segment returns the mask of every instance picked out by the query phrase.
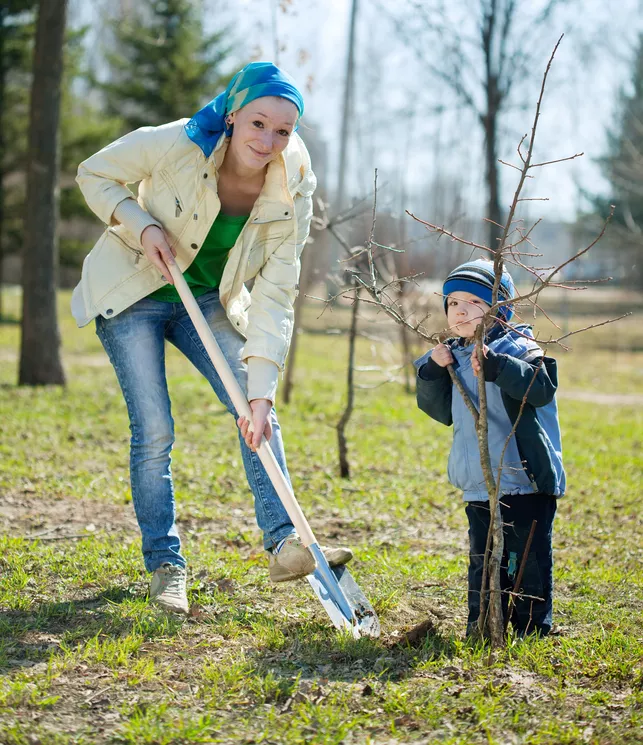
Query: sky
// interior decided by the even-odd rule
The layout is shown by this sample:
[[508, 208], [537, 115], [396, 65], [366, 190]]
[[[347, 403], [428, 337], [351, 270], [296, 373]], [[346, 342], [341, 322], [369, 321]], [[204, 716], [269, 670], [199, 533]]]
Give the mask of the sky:
[[[483, 212], [484, 188], [481, 129], [474, 117], [461, 106], [453, 94], [428, 73], [378, 9], [379, 0], [358, 0], [356, 106], [349, 125], [353, 144], [349, 160], [349, 187], [358, 196], [371, 190], [374, 167], [379, 169], [383, 203], [393, 199], [404, 182], [408, 207], [427, 219], [444, 217], [451, 188], [459, 190], [469, 210]], [[530, 129], [541, 76], [549, 53], [561, 32], [566, 34], [553, 66], [537, 135], [535, 155], [538, 160], [550, 160], [584, 152], [583, 158], [539, 170], [527, 196], [547, 197], [550, 201], [526, 203], [532, 216], [573, 221], [578, 208], [585, 208], [578, 186], [591, 193], [607, 190], [596, 160], [605, 152], [607, 128], [612, 124], [619, 89], [627, 85], [632, 51], [643, 26], [643, 0], [621, 0], [617, 3], [594, 0], [568, 0], [542, 43], [543, 54], [530, 83], [515, 91], [517, 107], [505, 116], [500, 157], [517, 163], [516, 146], [521, 136]], [[336, 184], [349, 18], [351, 0], [236, 0], [234, 4], [220, 0], [202, 0], [208, 31], [229, 23], [239, 66], [249, 58], [274, 60], [293, 75], [306, 94], [305, 125], [326, 142], [330, 185]], [[71, 0], [74, 16], [86, 22], [95, 21], [101, 0]], [[514, 192], [517, 171], [502, 167], [502, 205], [508, 205]], [[462, 0], [461, 7], [476, 8], [478, 0]], [[470, 12], [457, 21], [465, 27], [473, 16]], [[526, 45], [536, 44], [530, 31], [524, 39]], [[437, 106], [446, 110], [441, 116], [431, 113]], [[527, 7], [536, 7], [541, 0], [529, 0]], [[400, 0], [391, 7], [402, 7], [407, 0]]]
[[[628, 82], [630, 57], [639, 32], [643, 30], [643, 10], [641, 0], [622, 0], [618, 3], [583, 0], [564, 8], [543, 46], [542, 71], [559, 33], [566, 34], [553, 65], [534, 150], [539, 160], [550, 160], [584, 152], [583, 158], [539, 170], [528, 195], [548, 197], [550, 202], [531, 203], [530, 212], [554, 219], [573, 220], [578, 208], [585, 207], [577, 185], [590, 192], [607, 189], [596, 160], [606, 151], [606, 129], [612, 124], [618, 90]], [[359, 0], [357, 43], [363, 59], [355, 84], [367, 108], [355, 115], [355, 127], [368, 142], [369, 122], [379, 130], [374, 152], [351, 160], [352, 186], [362, 193], [371, 187], [373, 166], [390, 175], [410, 150], [405, 170], [409, 193], [421, 190], [436, 168], [461, 180], [465, 172], [467, 202], [480, 204], [484, 190], [481, 135], [476, 121], [463, 110], [439, 120], [421, 111], [439, 105], [458, 109], [454, 96], [426, 74], [382, 20], [373, 0]], [[336, 167], [350, 6], [350, 0], [292, 0], [283, 4], [272, 0], [238, 0], [239, 18], [250, 51], [260, 46], [265, 55], [274, 56], [272, 17], [276, 15], [280, 44], [279, 63], [291, 72], [301, 84], [313, 79], [312, 91], [307, 96], [307, 117], [328, 141], [332, 169]], [[500, 156], [516, 164], [516, 146], [521, 136], [530, 129], [541, 77], [537, 72], [528, 91], [518, 91], [517, 98], [529, 108], [509, 114]], [[502, 167], [503, 203], [509, 204], [514, 191], [517, 173]], [[390, 109], [402, 110], [415, 106], [417, 122]], [[377, 89], [380, 84], [370, 107], [368, 92]], [[308, 50], [305, 59], [300, 49]], [[454, 131], [455, 141], [447, 135]]]

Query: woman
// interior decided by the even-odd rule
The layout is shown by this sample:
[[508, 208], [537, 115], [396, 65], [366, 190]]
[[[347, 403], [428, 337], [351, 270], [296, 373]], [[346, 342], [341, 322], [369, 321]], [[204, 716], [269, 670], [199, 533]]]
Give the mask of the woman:
[[[77, 180], [89, 207], [109, 226], [85, 260], [81, 280], [72, 298], [72, 311], [79, 327], [96, 318], [96, 330], [118, 377], [128, 409], [131, 433], [130, 469], [133, 503], [142, 535], [142, 548], [146, 569], [153, 573], [149, 598], [168, 611], [187, 613], [186, 568], [177, 531], [170, 454], [175, 439], [165, 372], [164, 341], [174, 344], [209, 381], [220, 400], [235, 415], [234, 409], [175, 290], [168, 265], [178, 264], [234, 373], [248, 397], [253, 416], [253, 433], [244, 417], [237, 420], [244, 467], [255, 501], [256, 518], [269, 556], [269, 570], [272, 581], [294, 580], [315, 570], [315, 560], [301, 543], [256, 453], [263, 432], [287, 477], [281, 432], [273, 407], [279, 370], [283, 368], [291, 337], [300, 255], [309, 233], [315, 180], [306, 148], [294, 130], [304, 110], [303, 97], [290, 77], [270, 63], [251, 63], [238, 72], [224, 91], [189, 120], [181, 120], [158, 127], [143, 127], [111, 144], [79, 165]], [[348, 549], [325, 549], [330, 564], [343, 564], [353, 556]], [[137, 200], [125, 184], [139, 182]], [[243, 284], [254, 278], [251, 293]]]

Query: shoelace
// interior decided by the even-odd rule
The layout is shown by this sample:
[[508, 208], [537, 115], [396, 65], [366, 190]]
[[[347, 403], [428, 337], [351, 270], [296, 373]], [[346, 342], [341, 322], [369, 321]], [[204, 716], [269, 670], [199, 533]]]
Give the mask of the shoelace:
[[179, 566], [167, 567], [167, 573], [163, 573], [162, 585], [163, 587], [163, 593], [167, 593], [179, 596], [185, 595], [186, 590], [186, 574]]

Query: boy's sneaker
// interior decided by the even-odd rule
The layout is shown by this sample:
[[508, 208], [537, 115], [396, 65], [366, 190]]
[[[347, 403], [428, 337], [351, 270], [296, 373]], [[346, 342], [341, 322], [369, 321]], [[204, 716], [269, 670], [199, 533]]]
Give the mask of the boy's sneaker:
[[150, 601], [164, 609], [173, 613], [188, 614], [189, 608], [186, 591], [186, 572], [185, 568], [166, 562], [156, 569], [151, 580], [150, 595]]
[[[269, 559], [269, 569], [270, 579], [274, 582], [290, 581], [304, 577], [314, 572], [316, 567], [316, 562], [311, 552], [303, 544], [295, 533], [282, 540], [274, 552], [268, 551]], [[352, 550], [345, 548], [337, 548], [321, 547], [328, 561], [330, 566], [338, 566], [347, 563], [353, 557]]]

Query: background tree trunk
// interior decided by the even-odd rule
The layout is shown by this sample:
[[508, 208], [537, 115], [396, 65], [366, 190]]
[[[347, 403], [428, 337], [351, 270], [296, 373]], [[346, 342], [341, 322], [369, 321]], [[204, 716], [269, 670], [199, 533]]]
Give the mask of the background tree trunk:
[[284, 384], [283, 389], [283, 402], [289, 405], [294, 382], [294, 375], [298, 341], [302, 320], [303, 308], [305, 301], [305, 296], [309, 288], [312, 265], [312, 254], [307, 250], [303, 250], [301, 258], [301, 266], [299, 284], [299, 292], [294, 305], [294, 316], [293, 333], [285, 370]]
[[2, 296], [3, 274], [4, 244], [3, 232], [4, 216], [4, 167], [5, 155], [4, 120], [5, 104], [4, 100], [5, 80], [6, 71], [5, 62], [5, 18], [7, 14], [7, 7], [1, 4], [0, 9], [0, 321], [2, 318]]
[[498, 111], [490, 106], [484, 119], [486, 175], [487, 189], [487, 216], [490, 221], [489, 228], [488, 245], [495, 250], [498, 248], [498, 243], [502, 230], [502, 216], [499, 195], [499, 170], [497, 146], [498, 131]]
[[336, 196], [335, 214], [340, 214], [344, 208], [346, 181], [348, 141], [353, 109], [354, 86], [355, 50], [356, 27], [358, 8], [358, 0], [352, 0], [348, 45], [347, 61], [345, 79], [340, 140], [340, 148], [338, 168], [338, 182]]
[[503, 45], [501, 28], [509, 29], [514, 11], [511, 3], [506, 9], [499, 9], [497, 0], [491, 0], [482, 4], [483, 22], [481, 28], [481, 45], [485, 61], [484, 95], [485, 103], [484, 113], [481, 117], [481, 122], [484, 132], [485, 154], [485, 176], [487, 184], [487, 218], [491, 221], [488, 225], [489, 230], [488, 243], [489, 247], [495, 250], [501, 234], [501, 215], [499, 201], [498, 138], [498, 117], [500, 108], [509, 91], [500, 91], [499, 78], [503, 73], [502, 54], [496, 59], [497, 47]]
[[58, 214], [59, 124], [63, 59], [63, 46], [68, 0], [41, 0], [38, 15], [34, 56], [34, 73], [30, 111], [29, 152], [27, 178], [27, 206], [25, 220], [25, 241], [23, 253], [23, 289], [22, 330], [19, 379], [20, 385], [65, 384], [65, 379], [60, 353], [60, 337], [57, 320], [56, 297], [56, 281], [58, 258], [57, 233]]
[[359, 306], [359, 291], [355, 291], [355, 299], [351, 309], [351, 322], [349, 334], [349, 347], [347, 371], [347, 402], [346, 407], [337, 425], [340, 476], [343, 478], [350, 478], [350, 464], [348, 458], [348, 449], [345, 431], [346, 426], [352, 414], [354, 403], [354, 376], [355, 354]]

